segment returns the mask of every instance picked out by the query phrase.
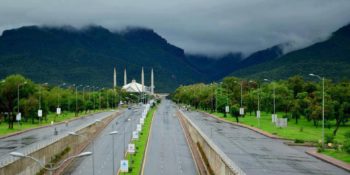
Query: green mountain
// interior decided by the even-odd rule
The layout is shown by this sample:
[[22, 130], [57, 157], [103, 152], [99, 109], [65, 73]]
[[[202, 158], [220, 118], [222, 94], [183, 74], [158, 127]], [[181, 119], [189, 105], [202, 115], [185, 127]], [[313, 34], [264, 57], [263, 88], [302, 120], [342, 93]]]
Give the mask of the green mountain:
[[112, 32], [104, 28], [97, 26], [92, 26], [79, 30], [69, 27], [56, 28], [52, 27], [45, 27], [29, 26], [16, 29], [4, 31], [0, 39], [0, 79], [10, 74], [19, 73], [24, 75], [38, 82], [48, 82], [52, 84], [58, 84], [64, 82], [72, 84], [84, 84], [93, 85], [101, 87], [112, 87], [113, 67], [117, 66], [117, 76], [119, 86], [123, 81], [123, 71], [125, 66], [127, 69], [129, 81], [133, 78], [140, 82], [141, 67], [145, 67], [145, 81], [146, 85], [150, 85], [150, 71], [153, 67], [155, 74], [155, 84], [157, 92], [167, 92], [171, 91], [181, 84], [187, 84], [205, 80], [203, 75], [186, 63], [184, 51], [170, 44], [151, 29], [135, 28], [122, 32]]
[[290, 76], [295, 75], [307, 76], [311, 73], [317, 74], [335, 80], [350, 79], [350, 24], [333, 33], [331, 37], [325, 41], [314, 44], [306, 48], [294, 51], [280, 57], [242, 69], [233, 71], [230, 75], [241, 77], [264, 79], [262, 78], [281, 79], [285, 79]]
[[338, 30], [327, 40], [303, 49], [294, 51], [284, 55], [282, 51], [283, 46], [279, 45], [263, 50], [258, 51], [245, 58], [239, 53], [231, 53], [215, 59], [208, 56], [196, 55], [186, 55], [182, 49], [170, 44], [166, 40], [150, 29], [140, 28], [132, 28], [119, 32], [114, 32], [99, 26], [90, 26], [79, 30], [68, 26], [62, 27], [45, 27], [29, 26], [4, 31], [0, 38], [0, 79], [15, 73], [23, 74], [37, 82], [47, 82], [51, 84], [59, 84], [63, 82], [70, 84], [82, 84], [106, 87], [112, 87], [113, 67], [117, 67], [118, 86], [123, 83], [123, 69], [127, 68], [129, 83], [133, 78], [140, 82], [141, 67], [145, 68], [145, 84], [150, 85], [150, 69], [154, 68], [156, 92], [168, 92], [172, 91], [181, 84], [190, 84], [198, 82], [207, 82], [217, 81], [228, 75], [251, 78], [260, 78], [283, 79], [296, 74], [305, 76], [311, 73], [319, 74], [335, 80], [350, 79], [350, 24]]

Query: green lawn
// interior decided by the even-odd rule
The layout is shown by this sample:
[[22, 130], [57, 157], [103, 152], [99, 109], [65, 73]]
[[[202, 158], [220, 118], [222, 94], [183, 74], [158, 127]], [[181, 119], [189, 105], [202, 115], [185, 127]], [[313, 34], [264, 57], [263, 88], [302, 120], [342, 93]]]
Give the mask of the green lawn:
[[[54, 121], [56, 115], [55, 113], [51, 113], [47, 116], [47, 120], [44, 120], [39, 123], [36, 119], [34, 124], [32, 124], [31, 120], [28, 120], [28, 122], [22, 122], [20, 123], [22, 124], [14, 123], [14, 127], [13, 129], [9, 129], [8, 127], [8, 123], [6, 122], [2, 122], [0, 125], [0, 136], [1, 136], [17, 132], [25, 130], [42, 126], [49, 125], [51, 124], [51, 121]], [[65, 112], [60, 115], [56, 117], [56, 119], [55, 123], [60, 122], [74, 118], [75, 118], [75, 113], [73, 112]], [[92, 111], [88, 113], [79, 113], [79, 117], [89, 114], [97, 112], [105, 111], [103, 110], [97, 110], [94, 112]]]
[[131, 142], [135, 144], [136, 151], [134, 155], [129, 154], [128, 153], [127, 158], [129, 162], [129, 172], [124, 174], [131, 175], [139, 175], [142, 167], [142, 163], [149, 135], [153, 114], [156, 110], [156, 107], [154, 107], [150, 109], [145, 120], [145, 122], [142, 131], [139, 136], [139, 139], [135, 141]]
[[[300, 139], [306, 141], [315, 142], [319, 142], [322, 137], [322, 128], [320, 125], [317, 129], [312, 122], [308, 122], [305, 118], [299, 119], [298, 124], [295, 123], [295, 120], [288, 121], [288, 126], [285, 128], [279, 128], [274, 125], [271, 121], [271, 114], [263, 112], [262, 111], [260, 121], [260, 127], [258, 127], [258, 120], [253, 112], [250, 116], [248, 112], [244, 117], [239, 117], [239, 122], [251, 126], [256, 127], [275, 135], [279, 136], [283, 138], [295, 140], [296, 139]], [[350, 125], [340, 127], [335, 138], [339, 142], [343, 142], [345, 138], [344, 135], [346, 131], [350, 131]], [[332, 134], [334, 129], [334, 125], [335, 121], [331, 122], [332, 125], [331, 129], [325, 128], [325, 134]], [[224, 119], [231, 121], [236, 122], [236, 119], [229, 115]], [[212, 113], [215, 115], [223, 118], [224, 115], [221, 113]], [[277, 113], [278, 117], [283, 116], [283, 113]]]
[[343, 161], [349, 163], [350, 163], [350, 154], [343, 151], [339, 151], [331, 149], [325, 149], [322, 153], [324, 154], [332, 157]]

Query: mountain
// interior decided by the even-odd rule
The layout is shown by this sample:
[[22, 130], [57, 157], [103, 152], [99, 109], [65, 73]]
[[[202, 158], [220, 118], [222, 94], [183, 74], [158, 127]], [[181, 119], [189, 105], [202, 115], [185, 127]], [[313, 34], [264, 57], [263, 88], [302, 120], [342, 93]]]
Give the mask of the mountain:
[[129, 81], [133, 78], [140, 82], [141, 67], [145, 67], [145, 79], [146, 85], [150, 85], [150, 69], [153, 68], [155, 72], [155, 84], [157, 92], [168, 92], [174, 89], [181, 84], [187, 84], [205, 80], [200, 72], [188, 65], [185, 59], [184, 51], [170, 44], [163, 38], [158, 35], [151, 29], [137, 28], [130, 29], [122, 32], [112, 32], [100, 26], [90, 26], [80, 30], [75, 29], [71, 27], [49, 27], [27, 26], [21, 28], [4, 31], [0, 39], [0, 78], [15, 73], [20, 73], [38, 82], [48, 82], [54, 84], [58, 84], [64, 82], [72, 84], [83, 84], [112, 87], [112, 81], [113, 67], [117, 65], [117, 76], [119, 86], [123, 81], [123, 71], [125, 66], [127, 69]]
[[335, 80], [350, 79], [350, 25], [347, 25], [334, 32], [330, 38], [324, 41], [312, 45], [303, 49], [297, 50], [281, 56], [276, 59], [272, 59], [262, 63], [251, 66], [247, 68], [233, 71], [231, 75], [250, 78], [258, 78], [285, 79], [290, 76], [295, 75], [307, 76], [311, 73], [317, 74]]
[[113, 67], [117, 67], [118, 86], [123, 83], [123, 69], [127, 68], [129, 82], [134, 78], [140, 83], [141, 66], [145, 68], [145, 84], [150, 85], [150, 69], [154, 67], [156, 92], [170, 92], [180, 85], [201, 82], [207, 82], [217, 81], [228, 75], [250, 78], [260, 78], [283, 79], [296, 74], [305, 75], [312, 73], [319, 74], [337, 80], [350, 77], [350, 24], [335, 32], [328, 40], [320, 42], [306, 48], [283, 54], [283, 45], [278, 45], [253, 53], [246, 57], [239, 53], [230, 53], [218, 58], [200, 55], [193, 55], [185, 54], [184, 50], [169, 43], [151, 29], [139, 28], [130, 28], [126, 30], [117, 32], [108, 30], [100, 26], [89, 26], [82, 29], [77, 29], [68, 26], [60, 27], [48, 27], [28, 26], [4, 31], [0, 38], [0, 80], [9, 74], [20, 73], [37, 82], [47, 82], [51, 84], [59, 84], [63, 82], [71, 84], [80, 84], [93, 85], [101, 87], [112, 87]]
[[255, 52], [248, 56], [244, 58], [241, 53], [234, 53], [228, 54], [218, 58], [213, 58], [205, 56], [197, 55], [188, 55], [186, 60], [191, 66], [200, 72], [207, 75], [209, 81], [215, 81], [220, 79], [228, 75], [234, 71], [236, 71], [256, 65], [269, 61], [274, 60], [283, 55], [282, 46], [278, 45], [266, 49]]

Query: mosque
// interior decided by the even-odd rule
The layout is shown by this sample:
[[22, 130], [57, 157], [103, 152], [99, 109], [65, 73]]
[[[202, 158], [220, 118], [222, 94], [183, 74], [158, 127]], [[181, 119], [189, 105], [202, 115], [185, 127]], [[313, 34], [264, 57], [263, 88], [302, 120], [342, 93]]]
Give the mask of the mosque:
[[[144, 70], [142, 66], [141, 75], [141, 84], [136, 82], [136, 80], [134, 79], [129, 83], [127, 85], [127, 72], [125, 68], [124, 71], [124, 84], [121, 88], [128, 92], [141, 93], [145, 93], [149, 94], [154, 95], [154, 78], [153, 67], [151, 70], [151, 84], [148, 88], [148, 86], [145, 86], [144, 79]], [[114, 67], [113, 86], [116, 87], [117, 85], [117, 79], [116, 72], [116, 68]]]

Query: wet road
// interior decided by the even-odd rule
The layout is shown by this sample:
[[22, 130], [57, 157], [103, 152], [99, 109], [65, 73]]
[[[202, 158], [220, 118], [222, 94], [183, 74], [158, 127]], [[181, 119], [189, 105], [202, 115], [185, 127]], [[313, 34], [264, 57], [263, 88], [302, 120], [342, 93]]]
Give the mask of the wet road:
[[230, 124], [222, 122], [202, 113], [184, 111], [185, 115], [189, 117], [208, 137], [212, 139], [215, 144], [248, 175], [259, 175], [263, 174], [276, 175], [313, 175], [311, 174], [320, 175], [349, 175], [349, 173], [344, 170], [310, 156], [300, 149], [286, 145], [280, 140], [271, 139], [248, 129]]
[[152, 127], [149, 144], [147, 152], [147, 156], [145, 164], [144, 174], [147, 175], [193, 175], [198, 174], [196, 167], [189, 148], [186, 141], [182, 128], [176, 115], [176, 109], [173, 103], [168, 100], [163, 99], [154, 117]]
[[[37, 129], [23, 133], [18, 135], [12, 136], [6, 138], [0, 139], [0, 162], [8, 160], [12, 158], [8, 153], [15, 151], [24, 153], [29, 150], [37, 149], [38, 145], [42, 145], [48, 143], [52, 139], [61, 137], [68, 134], [68, 132], [77, 130], [79, 128], [89, 125], [99, 119], [105, 118], [115, 112], [110, 112], [104, 112], [86, 116], [76, 120], [69, 122], [68, 127], [64, 123], [58, 125]], [[58, 135], [54, 135], [54, 128], [56, 128], [58, 132]]]
[[[141, 106], [136, 106], [131, 109], [127, 110], [122, 114], [118, 117], [113, 120], [101, 133], [94, 141], [94, 149], [92, 144], [85, 150], [94, 152], [94, 157], [90, 156], [85, 158], [79, 159], [73, 163], [73, 167], [65, 173], [66, 175], [70, 174], [75, 175], [88, 175], [93, 174], [93, 159], [95, 159], [94, 163], [95, 175], [104, 175], [113, 174], [113, 150], [112, 152], [113, 146], [113, 136], [108, 134], [112, 131], [118, 131], [118, 134], [114, 135], [114, 143], [115, 148], [114, 159], [115, 160], [114, 164], [115, 172], [117, 172], [119, 168], [120, 162], [123, 159], [127, 146], [131, 139], [132, 133], [136, 128], [136, 125], [141, 117], [142, 112], [145, 107]], [[125, 132], [125, 138], [123, 137]]]

